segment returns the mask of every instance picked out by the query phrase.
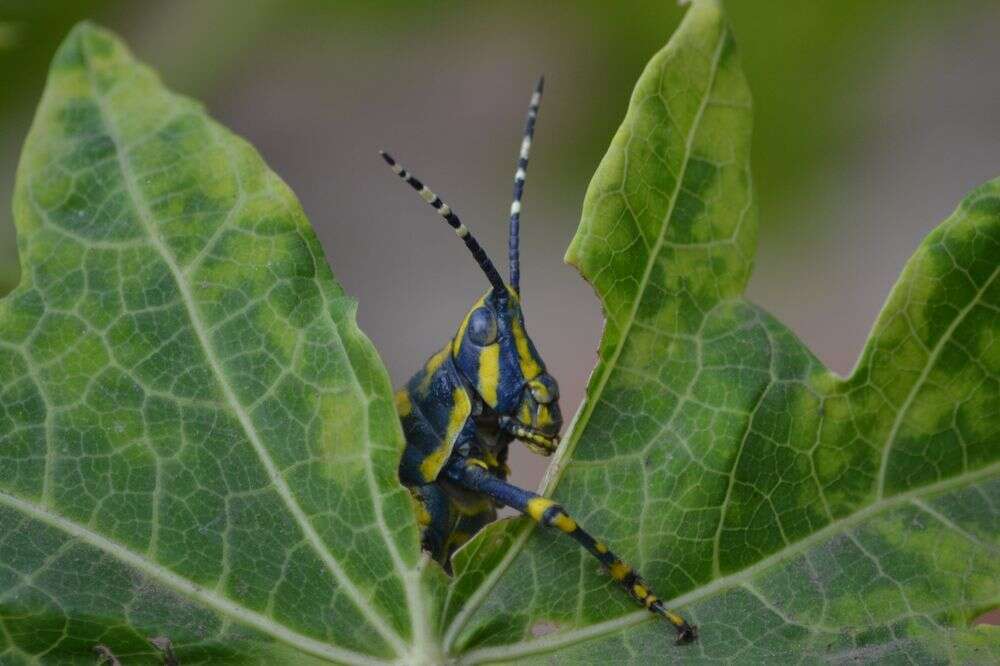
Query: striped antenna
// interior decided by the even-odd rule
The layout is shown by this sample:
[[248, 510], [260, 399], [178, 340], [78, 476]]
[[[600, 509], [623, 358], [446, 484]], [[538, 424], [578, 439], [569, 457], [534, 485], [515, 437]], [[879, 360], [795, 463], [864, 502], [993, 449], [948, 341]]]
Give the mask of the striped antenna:
[[484, 250], [469, 230], [452, 210], [449, 205], [445, 203], [433, 192], [395, 161], [393, 157], [384, 151], [380, 151], [380, 155], [390, 167], [392, 171], [418, 192], [420, 196], [438, 212], [464, 242], [478, 264], [485, 274], [499, 298], [505, 298], [507, 294], [506, 287], [501, 276]]
[[509, 281], [512, 289], [519, 294], [519, 228], [521, 204], [530, 149], [544, 85], [544, 75], [538, 81], [531, 98], [514, 180], [513, 199], [510, 210], [509, 243]]

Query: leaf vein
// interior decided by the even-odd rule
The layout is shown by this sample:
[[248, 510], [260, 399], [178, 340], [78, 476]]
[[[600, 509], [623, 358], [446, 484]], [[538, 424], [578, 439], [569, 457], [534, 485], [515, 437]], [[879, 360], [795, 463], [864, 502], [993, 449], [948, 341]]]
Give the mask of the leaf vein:
[[287, 627], [244, 607], [177, 574], [163, 566], [131, 551], [125, 546], [41, 506], [0, 490], [0, 503], [7, 506], [32, 519], [63, 532], [75, 540], [93, 547], [139, 571], [179, 594], [197, 600], [216, 611], [313, 655], [354, 664], [368, 664], [387, 663], [347, 649], [337, 647], [298, 633]]
[[150, 243], [166, 264], [182, 298], [193, 330], [203, 350], [205, 357], [225, 396], [275, 489], [315, 551], [350, 599], [377, 631], [401, 654], [405, 649], [402, 639], [374, 610], [334, 557], [298, 503], [267, 450], [249, 415], [237, 397], [225, 374], [209, 340], [192, 293], [176, 260], [159, 236], [152, 215], [138, 186], [130, 175], [132, 171], [127, 152], [106, 102], [96, 86], [89, 53], [84, 60], [92, 92], [109, 138], [115, 147], [121, 177], [139, 220], [149, 239]]
[[[1000, 473], [1000, 461], [983, 468], [886, 498], [875, 500], [869, 505], [831, 523], [787, 547], [741, 570], [714, 580], [708, 584], [667, 601], [668, 606], [676, 608], [702, 600], [719, 591], [743, 584], [772, 567], [805, 553], [814, 546], [880, 513], [909, 503], [912, 499], [941, 493], [988, 479]], [[482, 648], [465, 653], [458, 663], [468, 665], [503, 659], [510, 659], [548, 652], [563, 646], [593, 639], [647, 621], [659, 621], [646, 610], [636, 610], [616, 618], [584, 627], [531, 640], [523, 640], [506, 645]]]

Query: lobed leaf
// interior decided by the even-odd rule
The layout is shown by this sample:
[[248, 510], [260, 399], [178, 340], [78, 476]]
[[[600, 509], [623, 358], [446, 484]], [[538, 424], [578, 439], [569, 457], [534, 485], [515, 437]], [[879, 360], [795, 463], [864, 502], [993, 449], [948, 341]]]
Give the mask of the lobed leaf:
[[355, 305], [335, 282], [317, 240], [292, 193], [248, 145], [209, 119], [199, 104], [171, 93], [109, 33], [85, 24], [74, 29], [57, 54], [18, 172], [14, 205], [24, 280], [0, 307], [0, 662], [95, 662], [94, 645], [103, 645], [125, 663], [161, 662], [151, 637], [166, 636], [181, 664], [218, 660], [305, 661], [311, 658], [356, 662], [403, 657], [426, 639], [425, 606], [439, 580], [422, 579], [417, 530], [408, 497], [395, 478], [402, 442], [386, 371], [355, 323]]
[[753, 264], [756, 222], [749, 166], [750, 98], [718, 1], [697, 0], [671, 41], [642, 73], [624, 121], [589, 188], [580, 229], [566, 256], [596, 288], [608, 320], [585, 400], [544, 484], [589, 529], [605, 539], [702, 628], [699, 643], [674, 649], [668, 627], [635, 607], [573, 543], [520, 520], [495, 523], [457, 553], [452, 584], [420, 556], [413, 512], [395, 474], [402, 441], [385, 370], [354, 322], [354, 305], [337, 284], [293, 195], [248, 145], [214, 123], [197, 104], [169, 92], [108, 33], [84, 24], [60, 48], [19, 171], [14, 202], [24, 280], [0, 309], [0, 663], [90, 663], [110, 653], [127, 663], [162, 663], [166, 644], [183, 664], [206, 662], [647, 662], [672, 656], [685, 661], [987, 661], [1000, 658], [996, 629], [968, 627], [971, 618], [1000, 599], [1000, 341], [1000, 180], [979, 188], [921, 245], [896, 285], [853, 374], [844, 379], [828, 371], [783, 325], [741, 297]]
[[754, 258], [756, 221], [749, 165], [751, 98], [718, 2], [696, 1], [677, 32], [641, 75], [623, 122], [588, 189], [582, 221], [566, 257], [594, 285], [608, 320], [586, 399], [543, 484], [584, 526], [610, 543], [700, 627], [701, 640], [687, 648], [671, 648], [672, 629], [629, 601], [578, 547], [519, 520], [494, 526], [461, 553], [445, 622], [446, 645], [466, 662], [648, 663], [669, 656], [689, 662], [714, 661], [988, 661], [1000, 653], [996, 629], [969, 627], [974, 616], [1000, 601], [1000, 246], [1000, 180], [979, 188], [922, 243], [895, 286], [852, 376], [842, 379], [825, 368], [789, 330], [742, 296]]

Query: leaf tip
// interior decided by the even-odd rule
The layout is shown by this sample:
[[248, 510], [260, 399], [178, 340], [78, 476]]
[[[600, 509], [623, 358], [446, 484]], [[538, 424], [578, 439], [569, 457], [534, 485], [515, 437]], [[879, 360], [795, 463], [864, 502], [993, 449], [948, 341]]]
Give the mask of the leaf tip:
[[678, 5], [681, 6], [689, 5], [696, 6], [702, 6], [708, 8], [712, 8], [719, 11], [722, 9], [722, 4], [721, 0], [678, 0]]
[[62, 48], [71, 48], [82, 49], [84, 44], [92, 40], [109, 41], [115, 39], [112, 33], [91, 20], [87, 19], [78, 22], [71, 28], [63, 42]]
[[52, 63], [51, 70], [84, 67], [95, 58], [106, 59], [123, 56], [130, 58], [128, 50], [122, 40], [112, 31], [89, 20], [83, 20], [73, 26], [58, 49]]
[[681, 24], [675, 32], [675, 36], [687, 31], [695, 31], [707, 29], [711, 30], [713, 26], [725, 23], [725, 15], [722, 0], [683, 0], [678, 3], [682, 6], [688, 5]]

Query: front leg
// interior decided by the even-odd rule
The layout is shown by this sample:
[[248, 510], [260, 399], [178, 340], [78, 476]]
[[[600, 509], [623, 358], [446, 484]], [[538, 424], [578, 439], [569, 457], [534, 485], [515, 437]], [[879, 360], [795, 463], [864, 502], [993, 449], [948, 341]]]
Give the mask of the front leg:
[[668, 609], [633, 568], [614, 555], [604, 543], [595, 539], [578, 525], [561, 506], [551, 500], [509, 484], [490, 473], [482, 462], [474, 459], [452, 461], [444, 470], [449, 481], [467, 489], [485, 494], [500, 503], [528, 515], [540, 524], [560, 530], [573, 538], [604, 565], [613, 579], [624, 587], [634, 599], [650, 611], [667, 619], [677, 630], [677, 644], [689, 643], [697, 639], [697, 627], [689, 624], [678, 614]]

